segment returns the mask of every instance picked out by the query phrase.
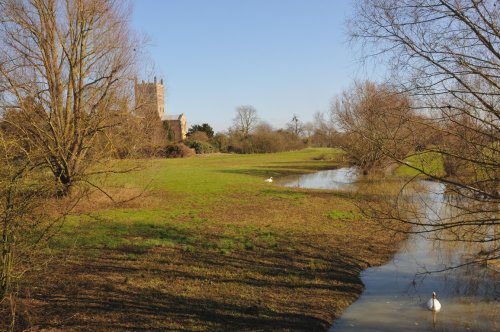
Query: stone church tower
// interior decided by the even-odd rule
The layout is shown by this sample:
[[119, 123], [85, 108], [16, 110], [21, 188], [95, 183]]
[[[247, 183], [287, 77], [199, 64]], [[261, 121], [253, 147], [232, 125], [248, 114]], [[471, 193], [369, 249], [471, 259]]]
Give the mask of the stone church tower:
[[145, 134], [153, 143], [158, 143], [166, 137], [174, 141], [179, 142], [186, 138], [187, 128], [187, 122], [184, 114], [167, 116], [165, 112], [165, 99], [163, 79], [158, 83], [155, 76], [152, 83], [143, 81], [140, 83], [135, 82], [135, 98], [137, 113], [143, 120]]
[[165, 104], [163, 80], [161, 80], [158, 84], [155, 76], [153, 83], [147, 82], [137, 83], [137, 78], [135, 81], [134, 91], [135, 95], [135, 111], [137, 116], [141, 123], [141, 129], [139, 134], [143, 136], [143, 145], [153, 149], [157, 146], [161, 145], [165, 140], [166, 135], [161, 120], [164, 114]]
[[154, 78], [154, 82], [152, 83], [142, 81], [142, 83], [135, 82], [135, 92], [136, 108], [141, 109], [141, 113], [150, 115], [155, 113], [158, 114], [159, 119], [163, 118], [165, 111], [165, 104], [164, 89], [163, 80], [162, 78], [158, 84], [155, 76]]

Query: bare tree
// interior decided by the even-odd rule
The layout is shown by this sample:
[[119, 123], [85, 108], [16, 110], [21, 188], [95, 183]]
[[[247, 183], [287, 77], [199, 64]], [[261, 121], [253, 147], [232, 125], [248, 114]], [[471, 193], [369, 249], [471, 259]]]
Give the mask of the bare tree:
[[[117, 135], [116, 126], [124, 121], [129, 122], [127, 101], [132, 84], [128, 77], [133, 77], [134, 54], [127, 26], [128, 9], [120, 1], [104, 0], [0, 0], [0, 254], [0, 304], [8, 296], [12, 299], [12, 285], [28, 271], [41, 262], [46, 253], [38, 250], [53, 233], [54, 226], [76, 203], [81, 196], [68, 194], [75, 183], [84, 182], [91, 184], [89, 178], [96, 170], [91, 168], [115, 148], [109, 138]], [[66, 197], [54, 198], [54, 192]], [[16, 324], [12, 319], [11, 329]]]
[[[370, 139], [384, 155], [446, 185], [448, 192], [453, 192], [455, 197], [450, 203], [454, 211], [453, 216], [442, 219], [438, 222], [419, 219], [420, 230], [432, 232], [446, 229], [453, 234], [453, 240], [482, 243], [488, 246], [482, 248], [477, 259], [496, 259], [500, 257], [498, 211], [500, 200], [498, 185], [500, 172], [499, 162], [500, 90], [499, 74], [500, 70], [500, 7], [496, 0], [365, 0], [356, 3], [355, 14], [348, 26], [354, 41], [359, 42], [365, 52], [365, 59], [375, 58], [386, 60], [393, 72], [393, 82], [401, 92], [412, 98], [412, 107], [422, 116], [414, 118], [415, 126], [425, 127], [427, 133], [441, 138], [435, 144], [424, 146], [427, 151], [438, 153], [444, 157], [447, 170], [446, 176], [437, 176], [428, 172], [425, 168], [407, 162], [386, 145]], [[399, 215], [393, 215], [394, 219], [410, 222]]]
[[241, 106], [237, 107], [236, 111], [236, 115], [233, 120], [233, 124], [236, 130], [240, 132], [244, 137], [248, 137], [248, 136], [258, 123], [259, 119], [257, 114], [257, 110], [251, 105]]
[[394, 91], [388, 85], [379, 85], [367, 81], [365, 82], [356, 82], [351, 89], [344, 91], [342, 95], [333, 102], [330, 111], [336, 119], [336, 124], [343, 132], [343, 137], [338, 143], [346, 152], [350, 158], [352, 163], [362, 168], [365, 173], [374, 168], [387, 166], [392, 160], [380, 146], [384, 146], [390, 150], [391, 154], [403, 160], [417, 143], [413, 140], [420, 138], [414, 135], [409, 122], [415, 117], [414, 112], [410, 108], [409, 100], [405, 96]]
[[298, 136], [302, 134], [304, 130], [304, 124], [299, 120], [298, 116], [294, 114], [292, 118], [288, 124], [287, 125], [287, 129], [291, 132]]
[[4, 116], [2, 120], [10, 128], [9, 132], [22, 142], [25, 149], [36, 152], [36, 164], [51, 171], [59, 185], [59, 194], [66, 195], [75, 182], [88, 181], [90, 167], [102, 157], [97, 141], [105, 139], [106, 130], [120, 123], [120, 101], [131, 83], [124, 78], [133, 77], [134, 52], [127, 21], [128, 10], [122, 1], [106, 0], [51, 0], [39, 1], [17, 0], [2, 0], [0, 4], [1, 19], [0, 24], [0, 90], [4, 103], [1, 108], [14, 114], [9, 117]]
[[307, 138], [308, 140], [313, 135], [314, 131], [314, 124], [311, 122], [307, 122], [303, 124], [303, 136]]
[[317, 146], [328, 147], [332, 147], [336, 145], [335, 141], [337, 137], [337, 131], [335, 127], [335, 120], [331, 115], [331, 111], [325, 118], [325, 113], [320, 112], [316, 112], [313, 117], [314, 119], [310, 127], [312, 133], [309, 137], [313, 145]]

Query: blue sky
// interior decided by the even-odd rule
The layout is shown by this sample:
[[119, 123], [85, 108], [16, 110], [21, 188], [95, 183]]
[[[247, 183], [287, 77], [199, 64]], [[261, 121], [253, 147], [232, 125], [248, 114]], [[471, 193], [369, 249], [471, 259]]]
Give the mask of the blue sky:
[[284, 127], [295, 113], [302, 121], [310, 121], [316, 111], [326, 112], [329, 106], [331, 99], [351, 84], [354, 78], [366, 77], [365, 69], [361, 68], [347, 42], [345, 19], [351, 14], [352, 3], [348, 0], [133, 0], [132, 26], [137, 32], [146, 34], [151, 38], [147, 51], [154, 64], [157, 76], [164, 79], [166, 87], [166, 114], [186, 114], [189, 125], [208, 123], [217, 131], [224, 131], [231, 125], [237, 105], [253, 105], [257, 110], [260, 118], [277, 128]]

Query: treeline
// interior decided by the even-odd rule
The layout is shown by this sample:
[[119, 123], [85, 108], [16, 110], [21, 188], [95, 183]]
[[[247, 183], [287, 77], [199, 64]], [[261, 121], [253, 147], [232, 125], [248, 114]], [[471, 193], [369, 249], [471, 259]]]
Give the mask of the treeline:
[[[211, 138], [206, 139], [203, 135], [197, 135], [197, 133], [188, 137], [185, 144], [196, 149], [196, 153], [203, 153], [217, 151], [227, 153], [240, 153], [244, 154], [255, 153], [267, 153], [301, 149], [307, 146], [302, 138], [288, 131], [280, 129], [275, 131], [271, 126], [264, 124], [259, 124], [252, 132], [245, 136], [240, 131], [230, 131], [226, 134], [221, 132]], [[210, 147], [206, 149], [207, 143]]]
[[221, 153], [237, 153], [242, 154], [279, 152], [302, 149], [308, 145], [307, 140], [289, 131], [281, 129], [276, 130], [266, 124], [261, 124], [253, 131], [246, 136], [237, 131], [229, 131], [226, 133], [220, 133], [208, 135], [203, 131], [192, 131], [192, 126], [185, 140], [179, 142], [175, 142], [166, 140], [163, 144], [140, 146], [138, 150], [125, 154], [119, 155], [122, 157], [164, 157], [168, 158], [189, 157], [198, 154]]
[[[208, 123], [196, 124], [190, 127], [185, 140], [177, 142], [173, 141], [168, 132], [168, 127], [164, 127], [164, 131], [156, 129], [156, 135], [152, 134], [151, 125], [142, 125], [142, 129], [137, 130], [147, 133], [137, 140], [135, 145], [129, 143], [135, 140], [131, 138], [125, 140], [120, 155], [124, 157], [188, 157], [196, 154], [219, 153], [238, 153], [242, 154], [279, 152], [302, 149], [306, 147], [340, 147], [344, 137], [338, 129], [337, 121], [329, 111], [325, 114], [318, 112], [314, 115], [313, 121], [303, 122], [295, 114], [291, 115], [291, 120], [282, 128], [275, 128], [261, 119], [256, 109], [250, 105], [243, 105], [236, 108], [232, 124], [226, 131], [215, 133], [213, 129]], [[131, 148], [136, 146], [135, 151]]]
[[321, 114], [316, 115], [314, 122], [302, 123], [295, 114], [285, 128], [276, 129], [259, 118], [256, 109], [251, 106], [238, 106], [236, 110], [236, 115], [233, 121], [233, 125], [224, 132], [215, 133], [213, 129], [208, 123], [196, 124], [190, 127], [185, 139], [176, 141], [167, 123], [160, 120], [158, 116], [138, 117], [130, 112], [126, 112], [122, 117], [121, 125], [111, 129], [109, 134], [112, 138], [114, 155], [119, 158], [134, 158], [163, 157], [171, 158], [188, 157], [198, 154], [219, 153], [238, 153], [243, 154], [280, 152], [301, 149], [310, 146], [317, 146], [330, 147], [335, 146], [338, 135], [332, 126], [327, 123]]

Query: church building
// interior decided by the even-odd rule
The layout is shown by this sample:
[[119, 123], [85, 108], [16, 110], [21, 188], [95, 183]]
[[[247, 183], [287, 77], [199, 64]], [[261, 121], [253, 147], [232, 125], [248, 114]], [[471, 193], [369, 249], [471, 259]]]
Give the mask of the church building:
[[150, 126], [154, 127], [154, 123], [163, 123], [163, 128], [168, 128], [172, 141], [180, 142], [186, 138], [187, 130], [187, 121], [184, 114], [176, 115], [167, 115], [165, 112], [165, 99], [163, 79], [158, 83], [155, 76], [153, 83], [141, 81], [141, 83], [135, 82], [135, 94], [136, 108], [141, 110], [141, 115]]

